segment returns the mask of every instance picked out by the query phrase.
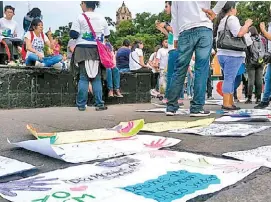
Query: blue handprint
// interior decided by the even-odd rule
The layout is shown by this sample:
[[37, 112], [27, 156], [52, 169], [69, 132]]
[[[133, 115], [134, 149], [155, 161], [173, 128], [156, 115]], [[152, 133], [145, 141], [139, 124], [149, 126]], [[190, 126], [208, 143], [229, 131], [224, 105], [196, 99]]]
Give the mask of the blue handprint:
[[52, 183], [52, 181], [54, 181], [58, 180], [58, 178], [44, 179], [43, 180], [44, 176], [40, 176], [38, 177], [31, 178], [29, 179], [25, 179], [17, 181], [13, 181], [5, 183], [0, 183], [0, 193], [6, 196], [14, 197], [17, 196], [16, 191], [47, 191], [52, 189], [53, 188], [45, 187], [43, 186], [53, 185], [57, 185], [60, 183]]

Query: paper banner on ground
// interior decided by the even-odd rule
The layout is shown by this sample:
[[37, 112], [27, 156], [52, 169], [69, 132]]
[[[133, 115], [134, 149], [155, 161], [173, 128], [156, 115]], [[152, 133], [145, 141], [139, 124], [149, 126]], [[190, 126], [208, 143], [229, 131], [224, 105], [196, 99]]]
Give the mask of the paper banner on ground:
[[27, 125], [27, 128], [37, 139], [50, 138], [51, 142], [51, 144], [64, 144], [82, 142], [90, 141], [103, 140], [111, 139], [116, 138], [128, 137], [136, 135], [143, 127], [144, 125], [144, 120], [142, 120], [144, 119], [126, 122], [122, 122], [118, 125], [113, 128], [107, 129], [106, 128], [89, 130], [75, 131], [64, 132], [46, 133], [38, 133], [34, 127]]
[[71, 163], [78, 163], [85, 162], [93, 160], [102, 159], [132, 154], [140, 152], [152, 150], [156, 150], [165, 147], [169, 147], [177, 144], [182, 140], [172, 138], [168, 138], [164, 137], [147, 135], [140, 135], [131, 137], [123, 138], [117, 138], [113, 140], [104, 140], [89, 142], [84, 142], [68, 144], [58, 145], [50, 145], [50, 139], [47, 138], [38, 140], [32, 140], [16, 143], [13, 145], [24, 148], [28, 150], [32, 151]]
[[2, 177], [13, 174], [19, 173], [33, 169], [35, 169], [36, 168], [32, 165], [13, 159], [8, 158], [6, 157], [0, 156], [0, 177]]
[[260, 116], [243, 117], [235, 117], [227, 116], [223, 116], [217, 119], [215, 119], [215, 122], [270, 122], [270, 119], [268, 117]]
[[206, 100], [205, 103], [205, 105], [217, 105], [222, 106], [223, 105], [223, 101], [221, 100]]
[[234, 111], [230, 111], [230, 112], [223, 114], [226, 116], [228, 115], [229, 116], [233, 114], [248, 114], [252, 116], [267, 116], [271, 115], [271, 110], [261, 109], [242, 109], [240, 110]]
[[228, 136], [232, 137], [239, 136], [243, 137], [248, 135], [262, 131], [270, 128], [271, 126], [260, 126], [256, 125], [238, 124], [210, 124], [210, 125], [206, 127], [202, 127], [187, 129], [179, 129], [171, 131], [169, 132], [178, 133], [182, 133], [195, 134], [203, 136]]
[[224, 153], [223, 155], [226, 156], [245, 161], [249, 162], [260, 163], [267, 167], [271, 168], [271, 146], [262, 146], [264, 147], [259, 147], [255, 149], [249, 150], [240, 151]]
[[142, 131], [157, 132], [163, 132], [177, 129], [190, 128], [202, 126], [207, 126], [211, 124], [214, 120], [215, 119], [212, 118], [208, 119], [199, 119], [201, 120], [186, 122], [188, 121], [173, 121], [161, 122], [149, 123], [145, 124], [142, 130]]
[[191, 154], [191, 153], [157, 150], [110, 160], [94, 164], [87, 164], [72, 167], [47, 173], [43, 173], [33, 177], [15, 181], [0, 184], [0, 192], [1, 196], [10, 201], [17, 202], [27, 201], [36, 202], [47, 201], [45, 202], [62, 201], [82, 201], [105, 202], [122, 202], [126, 201], [133, 202], [146, 202], [150, 201], [171, 202], [183, 202], [201, 195], [213, 193], [233, 184], [241, 180], [259, 168], [261, 165], [245, 162], [206, 157], [206, 156]]

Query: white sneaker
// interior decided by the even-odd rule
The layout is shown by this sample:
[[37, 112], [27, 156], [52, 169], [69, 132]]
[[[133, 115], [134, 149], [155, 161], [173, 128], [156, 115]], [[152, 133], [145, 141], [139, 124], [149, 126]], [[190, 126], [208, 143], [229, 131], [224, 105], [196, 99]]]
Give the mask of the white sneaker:
[[45, 65], [45, 64], [38, 61], [35, 62], [35, 67], [44, 67]]
[[177, 114], [174, 112], [166, 112], [166, 116], [175, 116]]
[[57, 63], [52, 66], [53, 68], [58, 70], [62, 70], [62, 63]]

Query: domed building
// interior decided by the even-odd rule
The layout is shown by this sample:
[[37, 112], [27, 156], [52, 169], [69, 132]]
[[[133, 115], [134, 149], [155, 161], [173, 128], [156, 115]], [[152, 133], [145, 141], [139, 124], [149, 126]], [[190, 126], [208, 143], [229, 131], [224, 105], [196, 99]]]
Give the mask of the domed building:
[[122, 6], [118, 9], [118, 11], [116, 13], [116, 24], [118, 25], [121, 21], [130, 20], [132, 19], [132, 15], [128, 8], [126, 6], [123, 0]]

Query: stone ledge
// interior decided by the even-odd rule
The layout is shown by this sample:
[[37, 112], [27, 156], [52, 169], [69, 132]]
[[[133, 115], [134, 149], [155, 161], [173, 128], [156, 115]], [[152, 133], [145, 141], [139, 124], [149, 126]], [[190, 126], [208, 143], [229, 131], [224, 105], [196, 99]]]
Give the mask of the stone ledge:
[[[73, 79], [73, 76], [68, 72], [63, 72], [55, 69], [26, 67], [11, 67], [0, 65], [0, 108], [10, 109], [15, 108], [29, 108], [63, 106], [75, 106], [75, 101], [77, 92], [77, 88]], [[117, 104], [146, 103], [150, 102], [151, 98], [149, 91], [151, 87], [151, 75], [147, 73], [121, 73], [121, 90], [125, 98], [108, 98], [107, 93], [106, 82], [103, 82], [104, 99], [106, 104]], [[91, 96], [90, 101], [91, 103]]]

